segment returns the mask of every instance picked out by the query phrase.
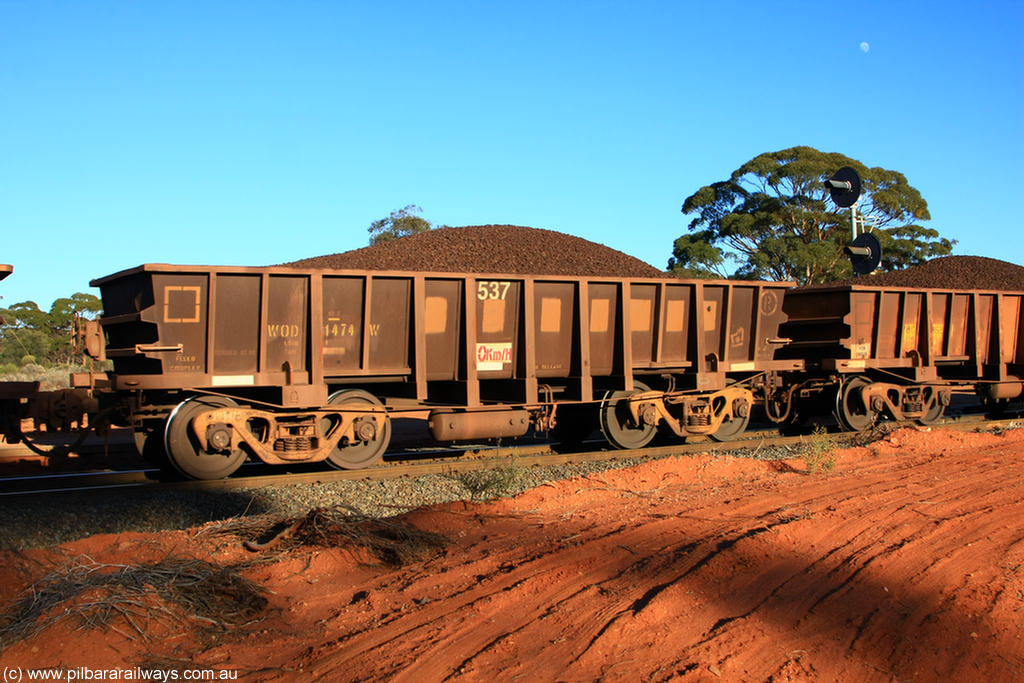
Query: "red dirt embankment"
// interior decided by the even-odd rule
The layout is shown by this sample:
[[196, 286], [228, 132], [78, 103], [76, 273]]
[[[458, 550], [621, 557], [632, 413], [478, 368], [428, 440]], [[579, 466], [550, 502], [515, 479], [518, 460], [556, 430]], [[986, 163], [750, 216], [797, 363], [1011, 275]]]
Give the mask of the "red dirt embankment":
[[[340, 549], [299, 549], [245, 574], [271, 590], [266, 618], [234, 632], [205, 634], [197, 625], [147, 643], [114, 632], [74, 632], [60, 625], [0, 653], [6, 666], [125, 666], [170, 656], [218, 669], [240, 669], [246, 681], [389, 681], [415, 683], [442, 681], [1010, 681], [1024, 678], [1024, 429], [998, 435], [902, 430], [871, 446], [838, 451], [833, 471], [808, 475], [801, 461], [769, 462], [706, 456], [667, 459], [624, 470], [542, 486], [512, 499], [483, 504], [457, 504], [410, 512], [405, 521], [449, 536], [453, 545], [435, 558], [395, 570], [366, 565]], [[7, 556], [3, 598], [41, 570], [30, 562], [61, 552], [114, 561], [187, 552], [224, 563], [241, 557], [236, 543], [222, 548], [185, 534], [138, 537], [97, 537], [28, 558]]]

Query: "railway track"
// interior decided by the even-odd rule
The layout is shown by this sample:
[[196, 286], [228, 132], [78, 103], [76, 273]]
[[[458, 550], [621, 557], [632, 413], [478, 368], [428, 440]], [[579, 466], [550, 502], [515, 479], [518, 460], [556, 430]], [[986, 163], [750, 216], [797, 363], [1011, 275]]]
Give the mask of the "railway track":
[[[526, 467], [649, 458], [713, 451], [726, 452], [808, 444], [816, 435], [783, 436], [776, 430], [748, 431], [743, 438], [726, 442], [703, 441], [635, 449], [599, 449], [562, 453], [554, 451], [551, 444], [542, 444], [495, 448], [406, 451], [389, 454], [381, 467], [358, 470], [325, 470], [323, 465], [307, 466], [283, 474], [280, 468], [253, 463], [229, 478], [214, 480], [174, 480], [157, 468], [140, 468], [118, 471], [63, 472], [25, 476], [0, 477], [0, 500], [26, 496], [55, 495], [65, 493], [107, 492], [127, 489], [232, 490], [284, 485], [323, 483], [364, 479], [379, 480], [492, 469], [508, 465], [512, 457], [519, 466]], [[945, 419], [934, 427], [967, 431], [1008, 429], [1021, 426], [1021, 419], [987, 419], [978, 414]], [[859, 433], [838, 432], [830, 435], [841, 445], [857, 442]]]

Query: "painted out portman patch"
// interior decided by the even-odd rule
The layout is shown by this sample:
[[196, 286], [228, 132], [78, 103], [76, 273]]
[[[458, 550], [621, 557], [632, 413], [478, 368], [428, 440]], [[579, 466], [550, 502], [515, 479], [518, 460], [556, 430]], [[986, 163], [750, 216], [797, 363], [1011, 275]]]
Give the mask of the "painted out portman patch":
[[477, 371], [489, 371], [502, 370], [506, 364], [512, 361], [512, 342], [502, 342], [500, 343], [476, 343], [476, 367]]

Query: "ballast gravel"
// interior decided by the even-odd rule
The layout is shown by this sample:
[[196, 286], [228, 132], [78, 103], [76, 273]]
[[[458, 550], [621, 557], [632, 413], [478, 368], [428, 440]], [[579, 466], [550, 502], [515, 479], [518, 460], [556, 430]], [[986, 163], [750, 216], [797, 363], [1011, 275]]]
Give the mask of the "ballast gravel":
[[[47, 496], [20, 496], [0, 499], [0, 548], [18, 550], [55, 545], [97, 534], [180, 530], [241, 516], [270, 515], [284, 518], [301, 516], [317, 507], [348, 506], [365, 515], [387, 517], [421, 506], [472, 499], [474, 495], [453, 475], [428, 475], [420, 477], [379, 480], [363, 479], [314, 484], [296, 484], [243, 489], [204, 490], [179, 487], [139, 490], [130, 489], [96, 492], [51, 494]], [[528, 468], [515, 466], [515, 483], [501, 494], [513, 495], [545, 483], [635, 465], [639, 460], [624, 459], [607, 462], [558, 465]]]

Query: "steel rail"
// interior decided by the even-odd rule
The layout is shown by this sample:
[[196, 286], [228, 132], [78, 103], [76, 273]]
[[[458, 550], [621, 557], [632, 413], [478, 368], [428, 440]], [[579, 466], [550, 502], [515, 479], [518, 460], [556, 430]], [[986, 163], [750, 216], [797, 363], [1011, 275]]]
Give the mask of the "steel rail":
[[[419, 455], [421, 461], [393, 460], [377, 467], [358, 470], [319, 469], [310, 471], [245, 475], [215, 480], [166, 480], [157, 469], [110, 472], [71, 473], [36, 476], [0, 478], [0, 500], [33, 495], [151, 489], [178, 490], [232, 490], [284, 485], [311, 484], [363, 479], [380, 480], [490, 469], [508, 465], [512, 458], [520, 466], [530, 467], [651, 458], [707, 452], [720, 453], [808, 443], [815, 435], [782, 436], [775, 430], [746, 432], [743, 438], [728, 442], [702, 441], [695, 443], [682, 443], [631, 450], [606, 449], [561, 453], [551, 451], [551, 444], [466, 450], [428, 451]], [[981, 420], [973, 418], [947, 418], [931, 427], [916, 427], [920, 429], [945, 428], [961, 431], [979, 430], [992, 431], [1023, 426], [1020, 419]], [[832, 432], [828, 436], [852, 444], [864, 433]], [[278, 468], [254, 464], [252, 468], [271, 472]]]

